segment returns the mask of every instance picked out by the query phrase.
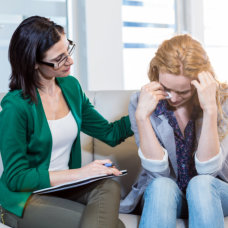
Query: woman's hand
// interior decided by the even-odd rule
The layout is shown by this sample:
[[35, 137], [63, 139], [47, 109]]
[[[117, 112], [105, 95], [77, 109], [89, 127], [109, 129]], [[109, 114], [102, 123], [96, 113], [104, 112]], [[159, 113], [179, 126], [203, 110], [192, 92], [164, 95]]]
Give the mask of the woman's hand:
[[157, 105], [159, 101], [166, 98], [167, 94], [164, 90], [164, 89], [160, 83], [154, 81], [147, 84], [141, 88], [141, 91], [139, 99], [138, 104], [136, 111], [136, 119], [144, 119], [149, 117], [153, 112], [156, 108]]
[[80, 179], [83, 178], [91, 177], [97, 175], [101, 175], [105, 174], [109, 175], [114, 174], [115, 176], [119, 176], [121, 173], [115, 166], [111, 167], [107, 167], [103, 164], [108, 163], [113, 163], [108, 159], [104, 160], [96, 160], [84, 166], [79, 169], [77, 169], [78, 174]]
[[208, 113], [217, 113], [216, 94], [217, 82], [209, 72], [201, 72], [198, 76], [199, 81], [195, 80], [192, 81], [191, 84], [194, 85], [197, 90], [199, 100], [201, 108], [202, 108], [203, 112]]

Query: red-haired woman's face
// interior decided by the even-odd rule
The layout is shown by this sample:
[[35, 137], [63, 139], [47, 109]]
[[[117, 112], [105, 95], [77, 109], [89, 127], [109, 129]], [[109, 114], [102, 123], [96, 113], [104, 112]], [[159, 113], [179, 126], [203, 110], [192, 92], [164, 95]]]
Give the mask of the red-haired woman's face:
[[171, 94], [171, 98], [167, 100], [170, 106], [176, 108], [183, 106], [189, 102], [193, 96], [195, 92], [195, 88], [191, 85], [191, 81], [192, 81], [190, 78], [182, 75], [175, 75], [167, 73], [159, 73], [159, 83], [163, 86], [165, 90]]

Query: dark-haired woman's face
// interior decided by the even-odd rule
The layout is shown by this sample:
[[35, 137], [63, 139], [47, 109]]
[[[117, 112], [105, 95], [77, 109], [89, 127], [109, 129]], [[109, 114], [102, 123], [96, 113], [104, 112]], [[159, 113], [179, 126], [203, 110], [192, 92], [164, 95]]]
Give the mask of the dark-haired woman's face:
[[68, 55], [69, 47], [69, 43], [64, 33], [61, 37], [60, 41], [59, 41], [52, 46], [45, 54], [45, 58], [41, 60], [44, 62], [58, 64], [64, 57], [68, 56], [68, 57], [66, 62], [57, 69], [54, 69], [54, 67], [46, 65], [42, 63], [37, 63], [36, 66], [37, 71], [38, 69], [39, 75], [40, 77], [46, 79], [52, 79], [56, 77], [64, 77], [70, 74], [70, 70], [71, 66], [73, 63], [72, 57]]

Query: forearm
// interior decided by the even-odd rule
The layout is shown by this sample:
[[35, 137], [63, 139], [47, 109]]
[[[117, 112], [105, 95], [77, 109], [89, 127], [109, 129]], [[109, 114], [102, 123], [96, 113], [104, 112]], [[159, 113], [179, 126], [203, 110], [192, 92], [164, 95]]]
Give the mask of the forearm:
[[58, 171], [51, 171], [50, 170], [49, 175], [51, 186], [55, 186], [60, 184], [90, 177], [98, 175], [110, 175], [112, 174], [116, 176], [120, 175], [121, 173], [119, 170], [114, 167], [107, 167], [103, 164], [108, 163], [112, 163], [112, 161], [108, 159], [104, 159], [106, 160], [96, 160], [82, 167], [77, 169], [73, 169]]
[[223, 159], [222, 150], [220, 147], [220, 150], [218, 154], [212, 158], [206, 161], [200, 162], [195, 154], [195, 166], [198, 174], [202, 175], [207, 174], [211, 175], [216, 176], [218, 175], [218, 171], [221, 170], [221, 169], [223, 165]]
[[83, 112], [81, 130], [82, 132], [100, 140], [111, 146], [115, 146], [124, 141], [128, 137], [133, 135], [129, 118], [128, 116], [125, 116], [120, 119], [115, 121], [111, 123], [109, 122], [99, 113], [90, 105], [88, 105], [88, 106]]
[[[109, 124], [109, 125], [113, 127], [111, 127], [110, 131], [102, 141], [106, 142], [107, 143], [111, 146], [115, 146], [119, 144], [125, 140], [127, 138], [133, 135], [134, 134], [132, 130], [131, 129], [131, 124], [129, 118], [129, 116], [123, 116], [122, 118]], [[104, 132], [104, 129], [103, 130]], [[111, 140], [108, 140], [109, 139]]]
[[203, 113], [203, 123], [200, 137], [196, 155], [199, 161], [204, 162], [202, 161], [207, 161], [217, 155], [219, 152], [220, 145], [219, 140], [217, 125], [217, 112], [218, 111], [214, 110], [212, 111]]
[[151, 82], [142, 87], [136, 110], [135, 115], [136, 122], [139, 136], [140, 146], [142, 152], [145, 157], [145, 158], [155, 160], [162, 160], [164, 156], [164, 151], [157, 138], [151, 124], [150, 119], [151, 114], [154, 112], [157, 106], [159, 101], [165, 98], [167, 94], [161, 84], [157, 82]]
[[142, 152], [145, 157], [145, 158], [153, 160], [162, 160], [164, 156], [164, 152], [163, 149], [158, 140], [153, 129], [149, 118], [144, 118], [136, 117], [140, 141], [140, 147]]
[[49, 174], [51, 186], [54, 186], [69, 182], [74, 181], [80, 179], [79, 173], [79, 169], [70, 169], [68, 170], [54, 171], [50, 171]]

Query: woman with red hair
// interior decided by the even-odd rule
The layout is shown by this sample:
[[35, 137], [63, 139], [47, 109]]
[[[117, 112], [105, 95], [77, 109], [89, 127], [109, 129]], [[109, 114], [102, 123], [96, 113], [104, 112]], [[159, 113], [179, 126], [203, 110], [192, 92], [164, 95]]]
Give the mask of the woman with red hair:
[[140, 92], [133, 95], [129, 106], [129, 112], [132, 128], [134, 132], [143, 170], [137, 182], [128, 196], [121, 204], [121, 212], [130, 212], [136, 207], [142, 196], [143, 207], [140, 227], [176, 227], [176, 218], [189, 218], [189, 227], [218, 227], [224, 227], [224, 215], [228, 216], [228, 142], [227, 99], [228, 95], [227, 84], [219, 82], [216, 78], [207, 54], [199, 42], [188, 35], [179, 35], [163, 42], [151, 61], [148, 74], [151, 82], [143, 86]]

